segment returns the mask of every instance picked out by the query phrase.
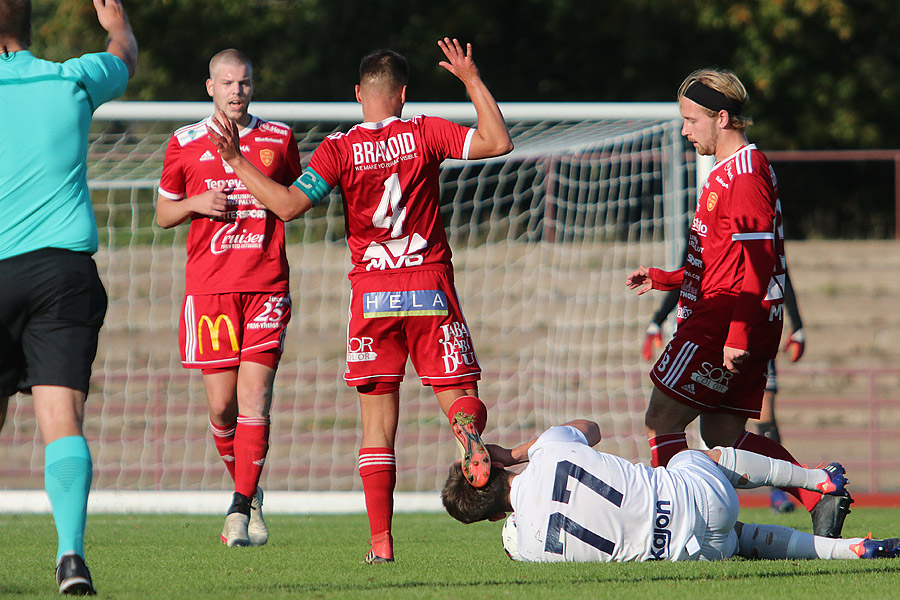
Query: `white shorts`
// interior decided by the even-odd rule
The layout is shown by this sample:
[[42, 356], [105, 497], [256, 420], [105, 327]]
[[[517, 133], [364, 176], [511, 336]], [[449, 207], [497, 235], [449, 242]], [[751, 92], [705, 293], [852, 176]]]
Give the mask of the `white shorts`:
[[700, 545], [699, 560], [721, 560], [729, 558], [738, 551], [738, 539], [734, 529], [739, 513], [739, 502], [736, 491], [714, 461], [702, 452], [687, 450], [677, 454], [668, 462], [667, 470], [679, 473], [695, 487], [699, 516], [694, 535]]

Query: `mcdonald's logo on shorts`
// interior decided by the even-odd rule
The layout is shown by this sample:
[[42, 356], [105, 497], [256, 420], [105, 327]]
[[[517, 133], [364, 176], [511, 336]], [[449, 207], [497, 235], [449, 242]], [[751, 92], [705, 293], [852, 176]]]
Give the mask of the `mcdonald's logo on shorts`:
[[204, 352], [203, 347], [203, 332], [204, 324], [206, 324], [210, 334], [212, 350], [214, 352], [218, 351], [220, 346], [219, 337], [219, 333], [223, 320], [226, 325], [232, 350], [236, 352], [239, 348], [236, 334], [234, 326], [230, 318], [224, 314], [219, 314], [214, 321], [207, 315], [203, 315], [199, 320], [197, 324], [197, 335], [199, 347], [199, 352], [202, 356]]

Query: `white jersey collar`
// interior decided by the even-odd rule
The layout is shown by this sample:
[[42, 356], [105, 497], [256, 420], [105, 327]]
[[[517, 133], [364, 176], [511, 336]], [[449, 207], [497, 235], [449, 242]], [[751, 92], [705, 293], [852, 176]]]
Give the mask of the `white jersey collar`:
[[380, 129], [385, 127], [391, 123], [400, 120], [398, 116], [392, 116], [378, 122], [363, 122], [359, 124], [360, 127], [372, 130]]
[[[243, 137], [254, 129], [255, 129], [259, 120], [256, 116], [251, 115], [251, 120], [247, 126], [239, 129], [239, 137]], [[205, 122], [208, 127], [218, 133], [220, 133], [214, 124], [213, 119], [214, 114], [207, 118]]]

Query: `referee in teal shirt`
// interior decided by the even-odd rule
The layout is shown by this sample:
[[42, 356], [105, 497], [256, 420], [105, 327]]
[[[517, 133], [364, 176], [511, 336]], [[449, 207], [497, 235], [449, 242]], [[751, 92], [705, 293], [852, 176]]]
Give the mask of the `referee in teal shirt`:
[[58, 534], [56, 578], [60, 593], [84, 595], [96, 593], [84, 559], [84, 531], [93, 464], [82, 429], [85, 402], [99, 331], [106, 313], [107, 297], [91, 255], [97, 251], [97, 230], [87, 185], [86, 158], [91, 117], [98, 106], [121, 95], [137, 64], [137, 45], [120, 0], [93, 0], [99, 23], [109, 34], [107, 50], [58, 63], [38, 59], [27, 50], [31, 43], [31, 0], [0, 0], [0, 216], [0, 428], [5, 421], [9, 398], [19, 391], [32, 394], [37, 422], [45, 448], [45, 489], [49, 497]]

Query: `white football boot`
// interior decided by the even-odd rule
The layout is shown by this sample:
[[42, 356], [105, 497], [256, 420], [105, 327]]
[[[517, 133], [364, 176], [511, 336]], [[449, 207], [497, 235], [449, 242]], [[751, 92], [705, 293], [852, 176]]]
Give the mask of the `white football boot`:
[[249, 537], [248, 530], [249, 517], [240, 513], [236, 512], [226, 516], [225, 523], [221, 535], [221, 542], [230, 547], [242, 547], [251, 545], [251, 541]]
[[251, 545], [257, 546], [266, 545], [268, 538], [268, 530], [265, 522], [263, 516], [262, 508], [263, 504], [263, 490], [258, 486], [256, 493], [251, 499], [251, 508], [248, 527], [249, 538]]

